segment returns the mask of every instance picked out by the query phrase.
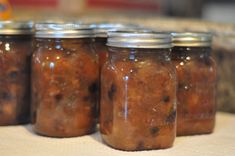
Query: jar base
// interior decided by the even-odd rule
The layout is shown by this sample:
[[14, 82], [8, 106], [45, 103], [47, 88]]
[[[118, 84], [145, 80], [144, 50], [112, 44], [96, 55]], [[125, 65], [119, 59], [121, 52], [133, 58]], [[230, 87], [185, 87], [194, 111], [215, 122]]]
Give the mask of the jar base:
[[87, 130], [88, 129], [84, 130], [80, 130], [76, 132], [72, 133], [64, 133], [56, 131], [47, 132], [39, 129], [36, 129], [34, 126], [33, 128], [34, 132], [39, 135], [42, 136], [56, 138], [64, 138], [77, 137], [91, 134], [96, 132], [97, 131], [95, 127]]
[[172, 141], [172, 138], [163, 137], [159, 138], [158, 136], [158, 139], [163, 140], [170, 140], [170, 142], [168, 142], [162, 143], [161, 141], [157, 142], [154, 141], [154, 144], [148, 144], [143, 141], [144, 142], [138, 142], [135, 144], [128, 144], [122, 143], [124, 144], [118, 144], [109, 139], [107, 139], [107, 136], [103, 135], [102, 136], [102, 141], [107, 145], [112, 148], [119, 150], [126, 151], [140, 151], [153, 150], [164, 149], [171, 148], [173, 146], [174, 138]]
[[208, 134], [213, 133], [214, 128], [215, 124], [215, 120], [214, 118], [210, 119], [192, 119], [182, 120], [178, 118], [177, 129], [177, 136], [197, 135], [204, 134]]

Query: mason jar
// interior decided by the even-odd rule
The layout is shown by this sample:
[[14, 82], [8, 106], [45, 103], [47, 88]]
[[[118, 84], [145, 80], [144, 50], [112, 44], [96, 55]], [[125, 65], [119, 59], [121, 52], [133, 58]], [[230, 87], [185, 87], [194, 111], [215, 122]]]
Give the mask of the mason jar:
[[93, 50], [92, 45], [94, 41], [94, 31], [85, 25], [74, 24], [70, 23], [36, 23], [35, 50], [32, 59], [32, 118], [35, 132], [42, 135], [54, 137], [69, 137], [85, 135], [94, 132], [96, 128], [96, 106], [98, 97], [98, 84], [99, 80], [98, 69], [98, 59], [96, 54]]
[[170, 59], [171, 45], [171, 35], [166, 33], [162, 33], [139, 31], [117, 31], [115, 32], [109, 32], [108, 37], [107, 46], [109, 46], [109, 58], [102, 70], [101, 77], [101, 100], [100, 123], [100, 129], [103, 140], [105, 143], [114, 148], [129, 151], [167, 148], [172, 146], [175, 138], [176, 128], [176, 80], [175, 69]]
[[0, 24], [0, 125], [2, 126], [6, 125], [25, 124], [30, 121], [30, 80], [30, 60], [32, 48], [31, 46], [31, 42], [33, 31], [32, 32], [33, 22], [13, 21], [1, 21]]
[[215, 117], [216, 109], [215, 105], [216, 101], [216, 65], [214, 60], [211, 56], [211, 44], [212, 38], [211, 34], [205, 33], [196, 33], [191, 32], [187, 33], [173, 33], [173, 41], [174, 47], [172, 53], [172, 60], [176, 68], [178, 79], [177, 104], [177, 135], [189, 135], [209, 133], [213, 131], [215, 123]]
[[[95, 38], [94, 47], [99, 59], [98, 58], [99, 66], [99, 72], [100, 76], [101, 70], [106, 61], [107, 61], [108, 57], [108, 47], [106, 46], [108, 34], [108, 31], [113, 31], [119, 29], [127, 30], [128, 29], [137, 29], [135, 30], [141, 29], [141, 27], [137, 25], [132, 24], [114, 23], [97, 23], [95, 24], [91, 24], [90, 27], [94, 29], [95, 33]], [[98, 113], [100, 109], [99, 107], [99, 103], [97, 106]], [[96, 117], [99, 118], [99, 117], [100, 116]]]

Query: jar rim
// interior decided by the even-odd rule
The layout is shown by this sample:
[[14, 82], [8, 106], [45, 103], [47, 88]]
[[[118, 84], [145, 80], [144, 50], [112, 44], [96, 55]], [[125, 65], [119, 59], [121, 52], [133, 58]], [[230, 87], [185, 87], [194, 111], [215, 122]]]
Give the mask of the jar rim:
[[0, 21], [0, 35], [32, 35], [33, 33], [33, 27], [34, 23], [31, 21], [17, 21], [9, 20], [7, 21]]
[[140, 30], [138, 31], [109, 31], [108, 34], [107, 46], [115, 47], [132, 48], [146, 48], [153, 49], [158, 48], [156, 49], [165, 48], [171, 48], [172, 46], [172, 42], [171, 35], [170, 33], [162, 32], [156, 32], [148, 30]]
[[176, 46], [180, 46], [197, 47], [210, 47], [212, 43], [212, 41], [213, 35], [211, 33], [207, 32], [173, 32], [172, 35], [173, 45]]
[[35, 31], [36, 29], [35, 36], [37, 38], [93, 38], [94, 36], [94, 29], [90, 27], [90, 25], [83, 24], [70, 22], [62, 23], [64, 22], [54, 23], [49, 22], [46, 22], [42, 23], [36, 23], [35, 26]]

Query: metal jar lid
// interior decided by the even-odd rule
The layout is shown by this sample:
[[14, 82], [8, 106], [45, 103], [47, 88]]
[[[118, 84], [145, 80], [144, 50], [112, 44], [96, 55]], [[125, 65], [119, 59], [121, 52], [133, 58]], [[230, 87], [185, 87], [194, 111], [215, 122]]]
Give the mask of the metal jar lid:
[[172, 33], [173, 43], [174, 46], [178, 46], [195, 47], [207, 47], [211, 46], [212, 40], [212, 34], [208, 33], [198, 32], [188, 32], [180, 33], [176, 32], [178, 33]]
[[33, 34], [33, 22], [31, 21], [0, 21], [0, 35], [29, 35]]
[[35, 37], [38, 38], [93, 38], [94, 36], [94, 30], [89, 25], [74, 23], [62, 23], [64, 22], [54, 23], [46, 22], [44, 23], [37, 23], [35, 26], [36, 31], [35, 33]]
[[172, 47], [172, 43], [171, 34], [169, 33], [159, 32], [147, 31], [149, 30], [145, 31], [112, 31], [108, 32], [108, 35], [107, 46], [117, 47], [126, 48], [154, 48], [152, 49], [157, 48], [157, 49], [164, 48], [170, 48]]
[[95, 32], [95, 36], [98, 37], [103, 38], [107, 38], [108, 36], [108, 31], [112, 31], [121, 30], [119, 29], [124, 30], [138, 30], [142, 28], [141, 26], [133, 24], [129, 24], [113, 23], [97, 23], [95, 24], [91, 24], [91, 27], [94, 28]]

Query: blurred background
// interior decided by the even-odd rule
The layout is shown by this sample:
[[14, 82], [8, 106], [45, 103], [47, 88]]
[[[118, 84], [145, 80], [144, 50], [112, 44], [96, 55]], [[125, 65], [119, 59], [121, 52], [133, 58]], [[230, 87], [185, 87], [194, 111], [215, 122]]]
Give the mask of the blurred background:
[[214, 34], [214, 39], [212, 47], [213, 51], [212, 54], [216, 59], [218, 67], [218, 90], [217, 94], [218, 100], [217, 104], [218, 110], [235, 113], [235, 0], [0, 0], [0, 19], [35, 20], [33, 21], [52, 20], [65, 20], [82, 21], [90, 23], [97, 22], [133, 23], [145, 26], [154, 30], [177, 31], [208, 31]]
[[[235, 23], [235, 0], [8, 0], [0, 0], [0, 9], [2, 12], [8, 8], [12, 8], [12, 17], [17, 18], [22, 16], [25, 18], [30, 18], [49, 17], [53, 18], [60, 17], [68, 17], [72, 15], [75, 16], [87, 14], [91, 15], [94, 14], [106, 15], [107, 13], [115, 16], [115, 14], [121, 14], [125, 16], [137, 15], [142, 16], [156, 16], [179, 17], [196, 18], [206, 20], [220, 22]], [[4, 5], [4, 3], [10, 3], [10, 5]]]

